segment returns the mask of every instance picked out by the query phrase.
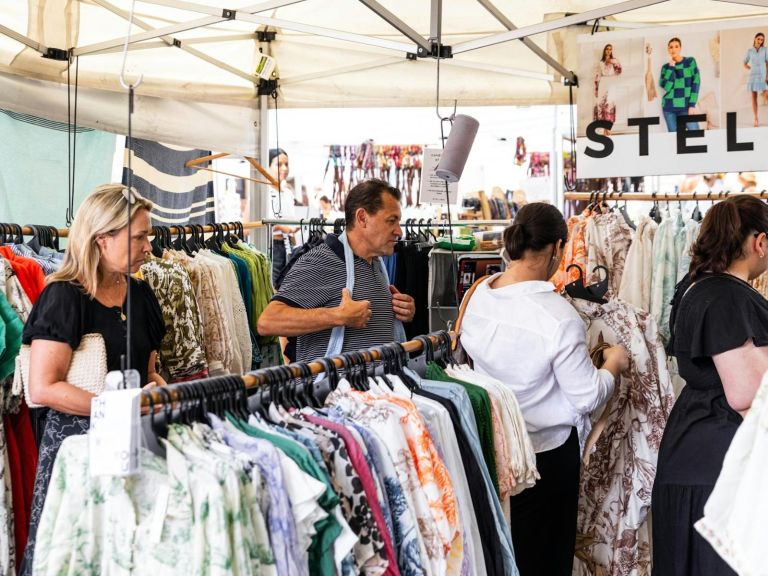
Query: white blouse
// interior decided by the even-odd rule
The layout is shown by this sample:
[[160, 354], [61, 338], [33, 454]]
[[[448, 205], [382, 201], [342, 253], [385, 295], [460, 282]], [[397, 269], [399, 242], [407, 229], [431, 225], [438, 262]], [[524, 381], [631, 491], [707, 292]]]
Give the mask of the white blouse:
[[499, 277], [499, 273], [477, 287], [467, 306], [462, 326], [461, 344], [473, 360], [475, 370], [493, 377], [508, 386], [518, 400], [534, 448], [537, 453], [555, 449], [566, 442], [574, 425], [581, 429], [588, 414], [605, 402], [613, 390], [614, 378], [608, 370], [595, 368], [588, 354], [585, 324], [571, 304], [555, 292], [553, 283], [538, 281], [527, 281], [493, 289], [488, 284]]

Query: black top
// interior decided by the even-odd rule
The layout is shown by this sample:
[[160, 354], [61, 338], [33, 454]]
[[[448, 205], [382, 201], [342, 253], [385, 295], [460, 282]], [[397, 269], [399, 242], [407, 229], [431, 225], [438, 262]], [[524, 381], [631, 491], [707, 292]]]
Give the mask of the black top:
[[673, 303], [674, 331], [674, 352], [678, 359], [679, 373], [686, 383], [671, 413], [664, 432], [659, 455], [656, 482], [663, 484], [696, 485], [713, 486], [718, 478], [726, 452], [743, 418], [729, 406], [712, 356], [741, 347], [751, 339], [756, 347], [768, 346], [768, 301], [747, 283], [729, 274], [710, 274], [694, 283], [685, 295], [677, 293]]
[[[126, 322], [121, 320], [121, 307], [107, 307], [85, 293], [78, 285], [68, 282], [53, 282], [45, 288], [34, 305], [24, 329], [22, 340], [24, 344], [30, 344], [32, 340], [39, 339], [68, 343], [74, 351], [79, 346], [82, 336], [91, 333], [100, 333], [104, 338], [107, 357], [107, 367], [109, 371], [121, 369], [121, 357], [126, 351]], [[149, 358], [152, 352], [158, 350], [165, 331], [163, 316], [157, 300], [151, 288], [143, 281], [132, 279], [131, 292], [131, 326], [132, 332], [131, 367], [139, 371], [142, 385], [147, 383]]]

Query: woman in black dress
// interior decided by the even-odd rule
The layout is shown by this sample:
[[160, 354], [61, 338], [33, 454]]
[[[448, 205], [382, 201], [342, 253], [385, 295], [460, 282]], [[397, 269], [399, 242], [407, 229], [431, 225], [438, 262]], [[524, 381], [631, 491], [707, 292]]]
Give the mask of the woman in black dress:
[[[152, 289], [146, 284], [129, 276], [138, 270], [151, 248], [149, 243], [151, 203], [119, 184], [98, 187], [82, 202], [70, 231], [68, 246], [62, 268], [47, 279], [47, 285], [33, 307], [23, 333], [23, 344], [31, 344], [29, 390], [32, 402], [49, 408], [39, 449], [39, 462], [35, 481], [28, 541], [20, 570], [20, 574], [31, 574], [36, 532], [57, 452], [65, 437], [88, 432], [92, 394], [65, 382], [73, 353], [86, 333], [99, 333], [105, 341], [108, 370], [121, 370], [121, 356], [126, 353], [127, 305], [127, 281], [131, 282], [131, 326], [132, 336], [130, 365], [139, 372], [142, 383], [149, 385], [165, 384], [155, 370], [156, 353], [165, 331], [162, 313]], [[129, 201], [132, 227], [130, 240], [128, 235], [127, 218]], [[132, 259], [128, 263], [128, 243]]]
[[753, 197], [738, 195], [712, 207], [704, 219], [698, 239], [693, 247], [689, 274], [676, 290], [670, 322], [673, 332], [671, 345], [679, 363], [679, 372], [687, 383], [672, 411], [662, 440], [652, 498], [653, 576], [725, 576], [735, 574], [695, 529], [693, 524], [703, 516], [703, 508], [718, 478], [726, 452], [745, 412], [749, 409], [763, 376], [768, 369], [768, 301], [747, 283], [768, 270], [768, 205]]

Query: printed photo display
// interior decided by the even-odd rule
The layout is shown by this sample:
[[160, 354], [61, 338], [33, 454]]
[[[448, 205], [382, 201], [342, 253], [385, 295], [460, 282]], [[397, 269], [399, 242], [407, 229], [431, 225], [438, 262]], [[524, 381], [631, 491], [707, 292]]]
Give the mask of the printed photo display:
[[638, 175], [696, 172], [699, 165], [702, 172], [761, 169], [758, 151], [768, 152], [768, 49], [765, 45], [768, 19], [734, 22], [603, 33], [579, 38], [578, 138], [581, 155], [577, 168], [580, 177], [628, 176], [636, 174], [619, 173], [621, 167], [636, 166]]

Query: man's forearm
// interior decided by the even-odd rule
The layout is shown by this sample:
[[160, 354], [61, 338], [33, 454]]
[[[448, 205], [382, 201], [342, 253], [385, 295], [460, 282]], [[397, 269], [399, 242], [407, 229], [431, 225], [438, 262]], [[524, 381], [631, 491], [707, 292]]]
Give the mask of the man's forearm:
[[265, 336], [298, 336], [325, 330], [341, 325], [336, 308], [321, 308], [307, 309], [290, 306], [281, 302], [273, 301], [267, 307], [259, 318], [257, 328], [260, 335]]

